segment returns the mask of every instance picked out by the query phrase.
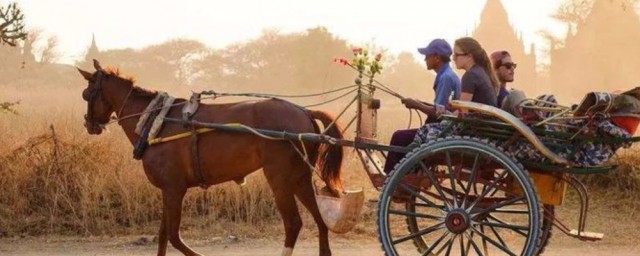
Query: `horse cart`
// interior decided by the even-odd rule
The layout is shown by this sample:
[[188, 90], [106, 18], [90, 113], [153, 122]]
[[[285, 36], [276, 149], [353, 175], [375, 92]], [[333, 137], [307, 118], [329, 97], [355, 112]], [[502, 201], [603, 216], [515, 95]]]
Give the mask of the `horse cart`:
[[[165, 122], [192, 126], [191, 134], [203, 134], [212, 130], [218, 133], [251, 133], [262, 139], [290, 141], [294, 147], [298, 143], [320, 143], [328, 147], [345, 147], [354, 148], [375, 188], [380, 191], [377, 214], [379, 240], [386, 255], [537, 255], [542, 253], [548, 244], [553, 227], [565, 234], [583, 240], [600, 240], [604, 235], [585, 231], [588, 203], [588, 194], [576, 175], [603, 173], [613, 170], [615, 166], [602, 164], [619, 148], [640, 140], [640, 137], [632, 137], [640, 114], [627, 107], [638, 99], [637, 89], [617, 95], [591, 94], [577, 107], [565, 107], [542, 100], [520, 99], [510, 111], [471, 102], [452, 101], [451, 105], [458, 112], [441, 116], [440, 122], [429, 125], [425, 141], [405, 147], [382, 144], [377, 139], [377, 112], [381, 102], [374, 97], [375, 89], [385, 89], [372, 83], [364, 84], [360, 82], [354, 87], [355, 97], [351, 103], [356, 105], [356, 116], [348, 124], [355, 123], [356, 135], [353, 140], [330, 136], [322, 132], [295, 132], [261, 128], [239, 123], [222, 123], [167, 116]], [[338, 232], [348, 231], [356, 222], [363, 199], [362, 192], [345, 192], [339, 198], [317, 195], [318, 204], [328, 229]], [[555, 207], [562, 205], [568, 188], [574, 189], [581, 200], [577, 228], [569, 229], [555, 214]], [[382, 166], [389, 152], [407, 154], [389, 174], [384, 173]], [[90, 89], [106, 91], [107, 84], [100, 84], [99, 74], [86, 74]], [[125, 91], [118, 98], [125, 98], [124, 103], [111, 105], [120, 120], [129, 97]], [[87, 123], [94, 119], [92, 105], [96, 98], [90, 95], [84, 98], [89, 102]], [[304, 146], [297, 149], [300, 158], [307, 159], [309, 155]], [[209, 95], [222, 95], [214, 92], [204, 92], [197, 97]], [[168, 140], [178, 140], [188, 135], [175, 135]], [[335, 125], [335, 121], [325, 124], [327, 129]], [[174, 246], [182, 242], [178, 240], [170, 240]], [[158, 138], [153, 144], [167, 138]]]

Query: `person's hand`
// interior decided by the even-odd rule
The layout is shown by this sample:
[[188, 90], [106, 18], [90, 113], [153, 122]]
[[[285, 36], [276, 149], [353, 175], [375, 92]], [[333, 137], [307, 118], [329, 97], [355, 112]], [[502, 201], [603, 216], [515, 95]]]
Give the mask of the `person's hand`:
[[435, 114], [438, 115], [438, 116], [443, 114], [446, 113], [446, 109], [445, 106], [436, 104], [435, 107]]
[[404, 98], [400, 101], [405, 105], [406, 108], [411, 109], [417, 109], [421, 105], [420, 101], [417, 100], [412, 98]]

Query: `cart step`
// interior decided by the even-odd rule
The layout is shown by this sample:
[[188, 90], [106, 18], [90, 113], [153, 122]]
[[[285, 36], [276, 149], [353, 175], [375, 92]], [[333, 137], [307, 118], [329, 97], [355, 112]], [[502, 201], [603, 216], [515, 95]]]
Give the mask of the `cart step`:
[[573, 237], [583, 240], [594, 241], [598, 241], [603, 239], [604, 235], [603, 233], [587, 232], [580, 232], [579, 234], [578, 230], [574, 229], [572, 229], [569, 234], [570, 235]]

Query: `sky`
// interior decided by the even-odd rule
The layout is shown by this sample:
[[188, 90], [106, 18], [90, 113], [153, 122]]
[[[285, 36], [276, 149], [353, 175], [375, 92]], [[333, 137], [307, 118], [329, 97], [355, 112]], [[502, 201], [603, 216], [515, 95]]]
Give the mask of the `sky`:
[[[259, 37], [264, 29], [279, 29], [282, 33], [299, 32], [318, 26], [324, 26], [332, 33], [356, 45], [372, 42], [396, 54], [404, 51], [413, 53], [419, 58], [416, 48], [423, 47], [432, 39], [443, 38], [452, 43], [456, 38], [472, 34], [486, 0], [397, 0], [393, 1], [331, 0], [232, 0], [225, 1], [185, 0], [176, 1], [162, 0], [113, 0], [105, 1], [83, 0], [0, 0], [1, 5], [16, 1], [25, 13], [27, 29], [36, 28], [41, 30], [44, 36], [57, 36], [59, 45], [60, 62], [68, 63], [83, 58], [94, 34], [100, 50], [127, 48], [139, 48], [177, 38], [184, 38], [198, 40], [213, 48], [220, 48]], [[549, 17], [556, 9], [560, 1], [538, 0], [502, 0], [514, 28], [521, 32], [528, 49], [529, 43], [536, 43], [539, 57], [547, 43], [537, 34], [541, 30], [547, 30], [556, 36], [563, 37], [567, 27]]]

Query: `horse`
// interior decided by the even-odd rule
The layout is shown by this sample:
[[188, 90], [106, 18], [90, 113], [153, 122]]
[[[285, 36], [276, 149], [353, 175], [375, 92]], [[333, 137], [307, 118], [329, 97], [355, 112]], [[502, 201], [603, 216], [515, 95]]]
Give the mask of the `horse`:
[[[162, 191], [162, 218], [159, 230], [157, 255], [166, 255], [168, 241], [184, 255], [201, 255], [190, 248], [181, 240], [180, 227], [183, 198], [189, 188], [204, 185], [206, 187], [224, 182], [240, 180], [261, 168], [275, 198], [275, 202], [284, 224], [285, 236], [282, 255], [291, 255], [302, 226], [302, 221], [295, 199], [299, 200], [311, 214], [319, 231], [319, 255], [331, 255], [328, 237], [328, 228], [323, 221], [315, 198], [316, 194], [312, 182], [312, 168], [308, 163], [317, 167], [328, 190], [338, 193], [343, 190], [341, 179], [342, 147], [323, 145], [319, 143], [294, 143], [284, 140], [270, 140], [247, 133], [213, 132], [198, 134], [197, 149], [198, 158], [192, 157], [189, 139], [179, 139], [149, 146], [141, 157], [143, 169], [149, 182]], [[83, 99], [87, 102], [87, 112], [84, 118], [84, 126], [90, 135], [99, 135], [114, 116], [133, 146], [141, 136], [134, 132], [141, 114], [158, 93], [135, 85], [131, 78], [122, 78], [117, 69], [103, 69], [98, 61], [94, 60], [95, 73], [76, 68], [89, 84], [82, 92]], [[283, 100], [275, 99], [222, 104], [202, 104], [192, 118], [201, 122], [220, 123], [239, 123], [255, 128], [296, 133], [320, 133], [318, 121], [328, 128], [325, 134], [337, 138], [343, 138], [341, 131], [336, 125], [331, 125], [335, 120], [326, 112], [309, 110]], [[166, 122], [157, 137], [168, 136], [193, 131], [181, 124]], [[182, 108], [173, 106], [168, 112], [167, 117], [180, 118]], [[198, 159], [202, 180], [198, 179], [193, 166], [194, 159]], [[300, 152], [307, 152], [308, 164], [301, 156]], [[176, 99], [174, 106], [186, 100]]]

